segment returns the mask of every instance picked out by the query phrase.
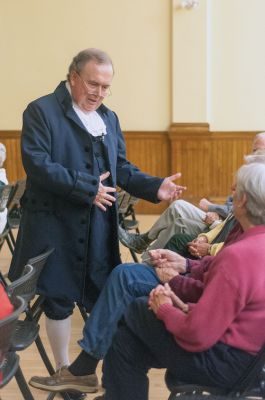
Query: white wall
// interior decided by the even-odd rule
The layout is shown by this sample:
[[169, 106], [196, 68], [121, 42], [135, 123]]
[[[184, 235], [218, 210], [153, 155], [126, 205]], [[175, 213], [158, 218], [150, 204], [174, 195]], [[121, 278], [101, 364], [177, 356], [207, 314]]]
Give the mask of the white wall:
[[30, 101], [54, 90], [59, 81], [64, 79], [71, 59], [81, 49], [92, 46], [104, 49], [112, 56], [116, 71], [111, 98], [107, 103], [119, 116], [124, 130], [166, 130], [172, 122], [209, 122], [212, 130], [265, 130], [264, 94], [265, 90], [265, 54], [264, 50], [265, 34], [265, 0], [200, 0], [200, 6], [193, 10], [180, 10], [175, 7], [180, 0], [0, 0], [0, 48], [1, 52], [0, 85], [0, 130], [21, 128], [21, 118], [23, 110]]
[[54, 90], [60, 80], [65, 78], [68, 66], [73, 56], [79, 51], [87, 47], [99, 47], [108, 52], [113, 59], [116, 73], [113, 83], [112, 97], [108, 101], [108, 105], [118, 113], [124, 130], [167, 130], [171, 120], [170, 77], [171, 62], [170, 53], [170, 39], [171, 27], [170, 22], [171, 0], [24, 0], [0, 0], [0, 37], [1, 61], [0, 86], [1, 90], [0, 105], [0, 130], [9, 129], [21, 129], [21, 113], [30, 101]]
[[209, 120], [212, 130], [265, 130], [265, 53], [264, 49], [265, 37], [265, 0], [208, 0], [211, 7], [210, 13], [211, 17], [211, 38], [210, 55], [211, 77], [209, 84], [211, 96], [209, 103]]
[[265, 26], [264, 22], [265, 10], [265, 0], [201, 0], [198, 8], [190, 10], [182, 10], [176, 7], [180, 0], [172, 0], [173, 30], [173, 78], [174, 88], [172, 108], [173, 122], [208, 122], [212, 131], [265, 130], [265, 109], [264, 104], [265, 82], [265, 53], [264, 49], [265, 35]]
[[172, 46], [173, 62], [173, 83], [172, 108], [173, 122], [207, 122], [207, 26], [206, 22], [207, 14], [207, 5], [206, 1], [201, 2], [198, 8], [192, 9], [183, 9], [179, 7], [180, 0], [172, 0], [173, 34]]

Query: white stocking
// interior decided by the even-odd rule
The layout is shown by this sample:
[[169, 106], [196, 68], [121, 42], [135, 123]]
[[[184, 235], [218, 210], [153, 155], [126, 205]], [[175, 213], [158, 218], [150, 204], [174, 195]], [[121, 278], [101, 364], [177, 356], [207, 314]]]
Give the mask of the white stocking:
[[69, 357], [69, 345], [71, 333], [71, 315], [69, 317], [63, 320], [53, 320], [46, 317], [46, 330], [55, 361], [56, 369], [57, 370], [63, 366], [66, 366], [70, 364]]

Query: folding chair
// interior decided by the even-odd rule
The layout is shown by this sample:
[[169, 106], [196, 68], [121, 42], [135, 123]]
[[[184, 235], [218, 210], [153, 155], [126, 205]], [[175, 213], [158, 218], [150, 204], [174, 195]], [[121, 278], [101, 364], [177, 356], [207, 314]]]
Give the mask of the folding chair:
[[40, 307], [43, 299], [38, 297], [32, 306], [31, 302], [35, 296], [37, 286], [37, 282], [41, 272], [48, 258], [55, 249], [49, 249], [40, 255], [30, 259], [24, 269], [22, 276], [8, 285], [6, 283], [6, 289], [10, 297], [19, 295], [19, 296], [23, 297], [27, 304], [25, 311], [25, 319], [18, 321], [12, 347], [14, 351], [20, 351], [25, 349], [33, 342], [35, 342], [39, 353], [48, 371], [53, 371], [52, 365], [48, 357], [39, 334], [39, 326], [38, 322], [41, 314]]
[[25, 309], [26, 305], [26, 301], [21, 297], [13, 296], [11, 300], [14, 306], [15, 310], [11, 315], [4, 319], [0, 321], [0, 388], [1, 388], [7, 385], [13, 377], [15, 377], [19, 388], [25, 400], [34, 400], [34, 398], [25, 379], [22, 371], [19, 365], [19, 357], [12, 349], [12, 342], [14, 333], [18, 322], [18, 318]]
[[138, 234], [140, 232], [139, 231], [138, 227], [139, 223], [136, 219], [135, 213], [134, 206], [139, 200], [139, 199], [130, 195], [130, 194], [123, 190], [118, 188], [118, 204], [119, 222], [122, 227], [127, 230], [132, 230], [130, 229], [136, 230]]
[[[1, 213], [5, 211], [12, 195], [14, 189], [14, 185], [1, 185], [0, 188], [0, 211]], [[14, 248], [13, 244], [9, 236], [9, 233], [10, 229], [7, 223], [2, 233], [0, 233], [0, 251], [2, 247], [5, 241], [6, 241], [10, 250], [11, 254], [13, 254]]]
[[12, 244], [13, 250], [15, 246], [15, 238], [12, 231], [13, 229], [17, 229], [19, 226], [20, 221], [21, 217], [21, 208], [20, 201], [24, 193], [26, 184], [26, 180], [18, 180], [15, 184], [7, 205], [8, 211], [8, 225], [9, 229], [8, 233], [8, 237]]
[[[175, 400], [179, 399], [179, 395], [187, 394], [192, 395], [203, 395], [203, 393], [208, 393], [213, 395], [231, 397], [260, 397], [265, 398], [265, 344], [246, 370], [232, 388], [228, 389], [217, 387], [211, 387], [203, 385], [192, 384], [188, 384], [177, 382], [176, 378], [167, 370], [165, 377], [165, 379], [167, 386], [171, 392], [168, 400]], [[256, 384], [258, 380], [258, 388]]]
[[[126, 230], [130, 230], [134, 229], [137, 233], [141, 233], [139, 231], [139, 223], [136, 218], [135, 213], [134, 206], [139, 200], [139, 199], [130, 195], [130, 194], [123, 190], [118, 188], [118, 207], [119, 223], [122, 228]], [[129, 249], [129, 250], [134, 261], [134, 262], [138, 263], [139, 261], [137, 256], [135, 252], [131, 249]]]

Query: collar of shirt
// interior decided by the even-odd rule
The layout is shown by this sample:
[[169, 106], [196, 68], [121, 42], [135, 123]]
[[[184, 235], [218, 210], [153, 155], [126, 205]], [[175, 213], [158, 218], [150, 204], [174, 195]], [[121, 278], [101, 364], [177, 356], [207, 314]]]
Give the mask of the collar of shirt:
[[[95, 137], [104, 135], [104, 137], [107, 133], [106, 128], [106, 126], [103, 120], [97, 112], [95, 111], [86, 112], [80, 109], [80, 107], [72, 100], [73, 104], [73, 108], [79, 118], [87, 130], [91, 135]], [[66, 87], [72, 98], [69, 82], [66, 82]]]

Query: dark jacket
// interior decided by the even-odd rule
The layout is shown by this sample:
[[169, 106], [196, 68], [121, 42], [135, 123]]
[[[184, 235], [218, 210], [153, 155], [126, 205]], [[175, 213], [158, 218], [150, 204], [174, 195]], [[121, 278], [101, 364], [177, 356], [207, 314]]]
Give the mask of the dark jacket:
[[[99, 175], [95, 171], [95, 159], [92, 147], [91, 137], [72, 108], [72, 100], [65, 86], [65, 82], [61, 82], [54, 92], [30, 103], [23, 116], [22, 145], [21, 143], [23, 164], [27, 175], [26, 191], [22, 199], [23, 212], [14, 255], [9, 274], [10, 279], [15, 279], [28, 259], [39, 254], [48, 247], [56, 248], [47, 263], [39, 281], [39, 293], [52, 297], [57, 297], [80, 301], [84, 287], [87, 266], [90, 217], [94, 199], [97, 193], [99, 182]], [[153, 202], [158, 202], [156, 194], [163, 179], [142, 174], [139, 169], [126, 160], [125, 146], [117, 115], [102, 104], [97, 111], [106, 124], [107, 132], [104, 141], [113, 187], [119, 186], [134, 196]], [[112, 216], [112, 233], [108, 251], [112, 252], [113, 265], [102, 266], [102, 271], [94, 275], [94, 283], [101, 289], [108, 274], [120, 261], [117, 231], [117, 211], [116, 206]]]

